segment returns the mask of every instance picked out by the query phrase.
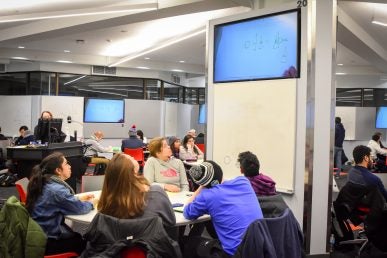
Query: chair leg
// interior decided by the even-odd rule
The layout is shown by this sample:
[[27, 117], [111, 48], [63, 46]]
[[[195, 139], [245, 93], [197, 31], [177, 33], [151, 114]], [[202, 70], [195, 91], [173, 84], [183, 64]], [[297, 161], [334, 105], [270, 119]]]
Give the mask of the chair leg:
[[362, 251], [364, 250], [368, 243], [368, 239], [367, 238], [359, 249], [358, 254], [359, 258], [360, 256]]

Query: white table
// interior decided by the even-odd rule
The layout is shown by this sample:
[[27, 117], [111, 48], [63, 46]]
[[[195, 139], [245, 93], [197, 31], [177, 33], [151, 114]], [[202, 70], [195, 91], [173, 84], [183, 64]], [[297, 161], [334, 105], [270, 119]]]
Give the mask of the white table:
[[[187, 225], [210, 220], [211, 219], [209, 215], [204, 215], [200, 217], [195, 220], [189, 220], [185, 218], [184, 217], [182, 212], [177, 212], [175, 211], [176, 222], [176, 226]], [[81, 215], [68, 215], [65, 217], [67, 220], [79, 222], [84, 223], [90, 223], [93, 219], [97, 212], [97, 209], [92, 209], [89, 213]], [[167, 192], [169, 198], [172, 204], [175, 203], [181, 203], [185, 204], [187, 200], [193, 193], [191, 192], [181, 192], [175, 193]], [[101, 191], [96, 191], [92, 192], [88, 192], [94, 194], [95, 197], [98, 198], [100, 197]], [[85, 194], [87, 193], [83, 193], [81, 194]]]

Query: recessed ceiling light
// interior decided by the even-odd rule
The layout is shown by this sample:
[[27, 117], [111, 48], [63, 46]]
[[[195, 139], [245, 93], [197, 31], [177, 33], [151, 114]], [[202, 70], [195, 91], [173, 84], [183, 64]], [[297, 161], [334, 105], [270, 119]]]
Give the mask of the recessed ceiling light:
[[181, 72], [185, 72], [183, 70], [179, 69], [173, 69], [170, 71]]
[[65, 53], [70, 53], [72, 51], [68, 50], [64, 50]]
[[338, 72], [337, 71], [336, 75], [346, 75], [348, 73]]
[[19, 49], [24, 49], [26, 47], [24, 46], [18, 46]]
[[342, 63], [340, 63], [336, 65], [340, 66], [344, 66], [343, 65]]
[[183, 60], [178, 61], [181, 63], [185, 63], [185, 61]]
[[135, 68], [142, 69], [149, 69], [151, 68], [140, 66]]
[[29, 58], [23, 57], [11, 57], [11, 59], [23, 60], [27, 60]]
[[58, 60], [55, 62], [64, 63], [72, 63], [72, 61], [64, 60]]
[[145, 60], [149, 60], [151, 58], [147, 57], [144, 57]]

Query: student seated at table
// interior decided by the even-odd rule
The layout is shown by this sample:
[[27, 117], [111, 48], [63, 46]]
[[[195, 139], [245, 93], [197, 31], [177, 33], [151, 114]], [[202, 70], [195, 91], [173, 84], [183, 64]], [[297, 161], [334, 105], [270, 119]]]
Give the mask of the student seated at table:
[[146, 162], [144, 168], [144, 175], [151, 184], [157, 184], [161, 186], [164, 190], [171, 192], [187, 191], [189, 190], [186, 172], [182, 161], [170, 156], [172, 156], [171, 148], [167, 143], [166, 139], [162, 137], [157, 137], [152, 139], [148, 145], [150, 156]]
[[[247, 228], [255, 220], [263, 218], [262, 212], [256, 196], [248, 179], [242, 175], [230, 180], [222, 182], [223, 178], [223, 173], [221, 167], [213, 161], [207, 161], [193, 167], [189, 171], [190, 175], [196, 183], [200, 186], [190, 198], [184, 208], [184, 217], [188, 219], [195, 219], [205, 214], [209, 214], [218, 236], [220, 243], [215, 240], [211, 241], [207, 239], [197, 239], [187, 242], [192, 243], [191, 248], [194, 242], [202, 251], [211, 246], [217, 246], [221, 253], [219, 257], [231, 257], [235, 252], [240, 243]], [[185, 249], [185, 257], [198, 257], [192, 254], [188, 256]]]
[[247, 151], [239, 153], [238, 158], [238, 162], [240, 166], [241, 173], [245, 175], [250, 182], [257, 197], [260, 204], [261, 209], [265, 218], [279, 217], [288, 207], [283, 199], [281, 194], [277, 193], [275, 187], [276, 183], [269, 177], [260, 172], [260, 164], [258, 159], [256, 155], [250, 151]]
[[250, 182], [257, 196], [268, 196], [277, 194], [275, 186], [276, 184], [270, 177], [265, 175], [259, 171], [260, 169], [260, 164], [258, 159], [256, 155], [249, 151], [239, 153], [238, 158], [238, 162], [240, 166], [241, 173], [245, 175]]
[[[104, 182], [101, 195], [97, 206], [98, 212], [91, 223], [85, 236], [88, 241], [88, 245], [81, 257], [89, 257], [99, 255], [98, 257], [104, 257], [102, 253], [108, 257], [106, 253], [118, 253], [130, 243], [126, 241], [128, 235], [138, 232], [138, 234], [133, 236], [135, 240], [139, 238], [150, 242], [152, 250], [163, 250], [167, 253], [168, 251], [175, 250], [172, 246], [173, 241], [167, 235], [163, 227], [149, 231], [148, 223], [141, 223], [147, 218], [160, 217], [163, 225], [167, 228], [176, 225], [176, 220], [175, 215], [171, 204], [168, 197], [163, 189], [157, 185], [150, 185], [146, 178], [138, 174], [139, 168], [138, 162], [128, 155], [121, 153], [113, 156], [106, 169]], [[172, 252], [166, 257], [177, 257], [176, 253]]]
[[180, 139], [176, 137], [175, 138], [174, 136], [169, 138], [169, 144], [172, 152], [172, 156], [173, 156], [178, 159], [179, 159], [179, 154], [181, 143]]
[[27, 130], [23, 132], [23, 137], [18, 143], [18, 145], [26, 145], [30, 144], [30, 143], [35, 141], [35, 135], [31, 132], [33, 131]]
[[179, 156], [181, 160], [193, 160], [202, 159], [204, 158], [204, 154], [203, 153], [195, 144], [195, 139], [192, 135], [188, 135], [188, 134], [184, 137], [182, 146], [180, 146], [180, 149]]
[[64, 222], [64, 215], [70, 215], [85, 214], [93, 209], [93, 195], [82, 195], [77, 198], [74, 194], [74, 190], [64, 181], [71, 176], [71, 167], [62, 153], [55, 152], [43, 159], [41, 163], [33, 168], [32, 176], [29, 182], [26, 203], [26, 207], [32, 217], [41, 227], [48, 237], [45, 254], [47, 255], [66, 252], [73, 252], [82, 253], [86, 243], [80, 234], [72, 231]]
[[131, 125], [133, 126], [129, 129], [128, 135], [129, 133], [129, 138], [122, 140], [121, 150], [123, 153], [125, 148], [131, 149], [142, 148], [146, 146], [140, 138], [138, 138], [137, 134], [137, 130], [135, 125]]
[[20, 127], [19, 130], [19, 137], [15, 138], [14, 145], [23, 145], [19, 143], [21, 142], [20, 141], [24, 138], [24, 132], [28, 130], [29, 130], [27, 126], [24, 125]]
[[90, 137], [90, 138], [85, 141], [87, 148], [85, 153], [85, 157], [86, 156], [92, 157], [91, 163], [103, 163], [108, 164], [109, 160], [105, 158], [98, 157], [98, 153], [110, 152], [112, 151], [112, 147], [111, 146], [105, 147], [101, 144], [101, 142], [105, 134], [101, 131], [95, 131]]

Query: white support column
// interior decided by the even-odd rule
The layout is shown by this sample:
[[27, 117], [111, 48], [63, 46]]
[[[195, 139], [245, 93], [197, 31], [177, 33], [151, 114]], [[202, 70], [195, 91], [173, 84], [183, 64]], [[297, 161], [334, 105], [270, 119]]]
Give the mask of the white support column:
[[307, 188], [309, 192], [309, 197], [306, 197], [306, 205], [303, 210], [309, 211], [307, 222], [303, 224], [306, 225], [309, 242], [309, 254], [324, 254], [327, 250], [327, 244], [330, 216], [332, 165], [330, 161], [333, 154], [333, 135], [335, 96], [335, 88], [334, 65], [336, 61], [336, 12], [337, 4], [336, 0], [314, 0], [309, 2], [309, 9], [311, 32], [309, 44], [310, 56], [310, 60], [308, 68], [308, 84], [307, 127], [307, 140], [306, 144], [311, 158], [306, 160]]

